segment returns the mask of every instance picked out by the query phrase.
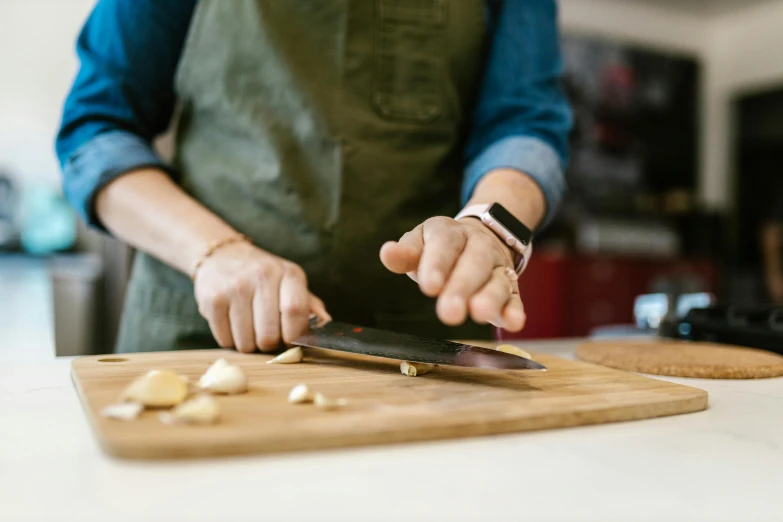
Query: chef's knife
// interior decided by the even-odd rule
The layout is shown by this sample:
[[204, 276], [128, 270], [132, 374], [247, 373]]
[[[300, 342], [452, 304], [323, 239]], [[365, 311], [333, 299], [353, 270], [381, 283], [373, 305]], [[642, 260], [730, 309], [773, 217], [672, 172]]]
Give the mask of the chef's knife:
[[438, 340], [335, 322], [318, 325], [315, 321], [311, 321], [310, 332], [291, 343], [298, 346], [327, 349], [412, 362], [493, 369], [522, 370], [547, 370], [543, 365], [526, 358], [490, 349], [442, 340]]

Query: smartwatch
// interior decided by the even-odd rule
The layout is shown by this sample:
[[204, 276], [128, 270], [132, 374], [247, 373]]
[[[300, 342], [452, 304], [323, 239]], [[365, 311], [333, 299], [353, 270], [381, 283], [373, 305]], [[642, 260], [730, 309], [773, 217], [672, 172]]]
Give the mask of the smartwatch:
[[531, 230], [517, 219], [499, 203], [471, 205], [463, 209], [454, 219], [458, 220], [467, 217], [473, 217], [477, 218], [494, 233], [510, 248], [515, 252], [515, 271], [518, 276], [522, 274], [532, 253], [532, 244], [533, 234]]

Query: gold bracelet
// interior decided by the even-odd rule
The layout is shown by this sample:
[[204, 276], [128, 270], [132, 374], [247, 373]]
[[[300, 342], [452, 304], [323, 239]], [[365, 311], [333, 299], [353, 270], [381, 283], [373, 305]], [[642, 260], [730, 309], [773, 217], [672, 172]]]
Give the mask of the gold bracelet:
[[215, 241], [209, 244], [205, 250], [201, 255], [194, 263], [191, 275], [191, 280], [195, 280], [197, 272], [204, 262], [219, 249], [227, 245], [238, 242], [246, 242], [250, 243], [251, 241], [248, 237], [242, 234], [235, 234]]

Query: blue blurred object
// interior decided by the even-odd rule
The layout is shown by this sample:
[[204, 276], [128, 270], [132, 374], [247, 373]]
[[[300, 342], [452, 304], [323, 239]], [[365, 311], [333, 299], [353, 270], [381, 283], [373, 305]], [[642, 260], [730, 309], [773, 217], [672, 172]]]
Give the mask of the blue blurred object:
[[77, 238], [77, 219], [74, 212], [59, 191], [51, 186], [38, 185], [27, 188], [23, 193], [21, 208], [21, 216], [20, 237], [22, 248], [29, 253], [35, 255], [45, 255], [70, 249], [75, 245]]

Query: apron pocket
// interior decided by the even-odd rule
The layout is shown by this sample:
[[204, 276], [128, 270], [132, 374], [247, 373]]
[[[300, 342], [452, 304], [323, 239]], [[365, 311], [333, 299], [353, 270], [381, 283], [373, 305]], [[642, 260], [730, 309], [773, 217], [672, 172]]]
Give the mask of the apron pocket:
[[446, 57], [446, 36], [445, 29], [446, 5], [444, 0], [376, 0], [375, 69], [373, 104], [378, 113], [385, 118], [404, 121], [424, 123], [434, 121], [443, 112]]

